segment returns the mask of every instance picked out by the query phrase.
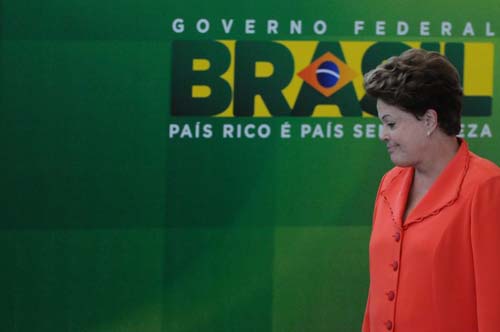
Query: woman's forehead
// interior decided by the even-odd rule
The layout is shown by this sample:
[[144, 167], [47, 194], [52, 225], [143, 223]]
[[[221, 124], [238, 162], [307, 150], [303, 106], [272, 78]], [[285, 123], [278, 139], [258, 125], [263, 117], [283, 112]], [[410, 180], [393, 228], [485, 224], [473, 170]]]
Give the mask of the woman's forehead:
[[388, 104], [379, 99], [377, 102], [378, 118], [383, 119], [388, 116], [392, 116], [393, 117], [406, 113], [398, 107], [397, 106]]

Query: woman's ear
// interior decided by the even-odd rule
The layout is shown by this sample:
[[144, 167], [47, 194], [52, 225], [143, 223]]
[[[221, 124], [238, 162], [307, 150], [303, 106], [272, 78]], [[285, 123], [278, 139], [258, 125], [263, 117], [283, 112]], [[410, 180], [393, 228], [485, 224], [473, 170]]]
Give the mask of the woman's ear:
[[424, 114], [423, 118], [427, 131], [427, 136], [429, 136], [435, 131], [438, 126], [438, 116], [437, 112], [433, 109], [428, 109]]

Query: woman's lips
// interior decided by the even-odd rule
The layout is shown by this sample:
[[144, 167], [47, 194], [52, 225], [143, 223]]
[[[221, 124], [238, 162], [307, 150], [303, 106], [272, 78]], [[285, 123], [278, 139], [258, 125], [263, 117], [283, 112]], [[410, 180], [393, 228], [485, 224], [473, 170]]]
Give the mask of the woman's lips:
[[395, 145], [388, 145], [387, 148], [389, 154], [392, 154], [394, 151], [396, 147]]

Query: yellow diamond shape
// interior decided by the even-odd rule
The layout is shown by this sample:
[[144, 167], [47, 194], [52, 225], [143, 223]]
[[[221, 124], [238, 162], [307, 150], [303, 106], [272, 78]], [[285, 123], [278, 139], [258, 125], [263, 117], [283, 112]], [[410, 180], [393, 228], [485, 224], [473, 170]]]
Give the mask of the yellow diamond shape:
[[[297, 74], [304, 80], [304, 81], [326, 97], [329, 97], [353, 80], [358, 74], [343, 62], [330, 52], [327, 52], [313, 62]], [[318, 79], [318, 70], [321, 72], [320, 66], [326, 62], [333, 62], [338, 68], [338, 73], [334, 72], [330, 73], [338, 78], [337, 82], [332, 87], [328, 87], [321, 84]]]

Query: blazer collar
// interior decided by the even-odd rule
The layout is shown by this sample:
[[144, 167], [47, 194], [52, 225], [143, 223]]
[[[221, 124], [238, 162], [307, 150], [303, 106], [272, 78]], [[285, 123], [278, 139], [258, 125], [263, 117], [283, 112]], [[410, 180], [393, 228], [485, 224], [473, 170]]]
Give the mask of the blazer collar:
[[455, 203], [459, 195], [463, 181], [468, 169], [470, 156], [467, 144], [464, 139], [460, 139], [460, 146], [457, 152], [433, 184], [427, 193], [410, 213], [404, 223], [402, 219], [405, 210], [410, 189], [413, 181], [414, 171], [413, 167], [402, 168], [401, 170], [381, 193], [385, 201], [389, 206], [393, 220], [398, 226], [405, 229], [412, 224], [420, 222], [431, 216], [439, 214], [445, 208]]

